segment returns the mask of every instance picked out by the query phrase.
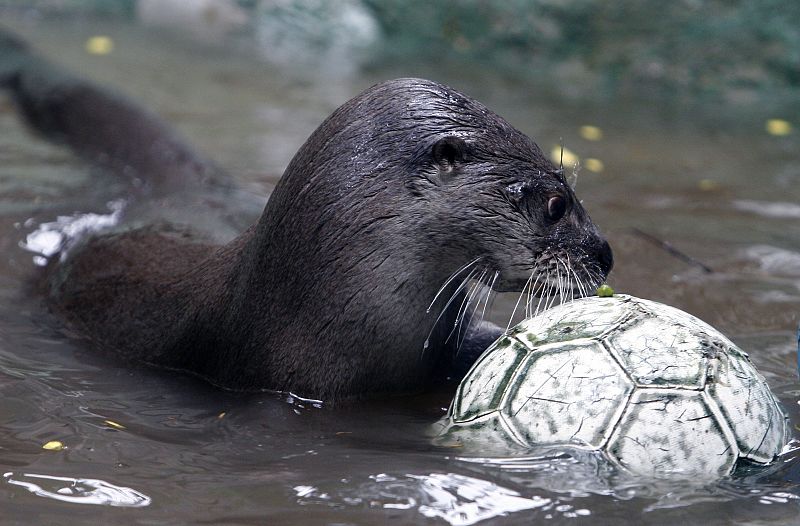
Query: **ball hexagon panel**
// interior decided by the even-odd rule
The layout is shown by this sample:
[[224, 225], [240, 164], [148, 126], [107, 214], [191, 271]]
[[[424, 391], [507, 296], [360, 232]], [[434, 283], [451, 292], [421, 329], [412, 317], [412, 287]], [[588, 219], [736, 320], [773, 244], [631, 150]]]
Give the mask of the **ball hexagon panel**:
[[454, 421], [459, 422], [464, 422], [490, 412], [497, 408], [506, 386], [520, 362], [529, 351], [526, 347], [513, 338], [504, 337], [495, 342], [481, 357], [462, 381], [454, 400]]
[[513, 335], [532, 349], [540, 345], [586, 338], [598, 337], [619, 324], [629, 312], [625, 303], [611, 298], [593, 298], [591, 302], [578, 300], [552, 308], [538, 315], [523, 321], [512, 330]]
[[729, 474], [738, 458], [737, 449], [731, 431], [725, 422], [721, 422], [710, 406], [701, 391], [669, 389], [647, 389], [637, 388], [611, 438], [607, 448], [608, 455], [626, 469], [637, 474], [663, 478], [679, 476], [683, 478], [712, 478]]
[[707, 323], [688, 313], [667, 305], [662, 304], [649, 300], [639, 298], [635, 298], [635, 303], [652, 314], [670, 325], [674, 324], [681, 325], [696, 332], [703, 332], [709, 336], [719, 340], [726, 346], [734, 349], [742, 354], [746, 354], [741, 351], [726, 337]]
[[681, 325], [672, 325], [654, 317], [646, 317], [636, 320], [622, 330], [613, 332], [608, 340], [610, 347], [618, 356], [625, 369], [639, 385], [646, 386], [682, 387], [700, 389], [705, 385], [708, 362], [701, 337], [694, 334]]
[[767, 463], [773, 460], [780, 452], [788, 438], [784, 415], [778, 406], [778, 402], [770, 391], [766, 382], [746, 358], [733, 355], [719, 357], [716, 381], [709, 386], [708, 391], [734, 432], [741, 455], [756, 462]]
[[606, 441], [608, 435], [624, 409], [625, 403], [634, 387], [633, 383], [603, 345], [593, 340], [578, 340], [551, 347], [544, 347], [530, 354], [520, 366], [507, 391], [506, 398], [501, 404], [503, 415], [517, 435], [530, 445], [553, 444], [571, 444], [599, 449]]

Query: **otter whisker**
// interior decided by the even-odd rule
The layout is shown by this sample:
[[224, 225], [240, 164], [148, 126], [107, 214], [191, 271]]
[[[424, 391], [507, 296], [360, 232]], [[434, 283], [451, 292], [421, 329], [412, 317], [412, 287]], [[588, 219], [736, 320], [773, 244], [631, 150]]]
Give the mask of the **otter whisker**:
[[526, 282], [523, 288], [517, 301], [510, 317], [506, 328], [504, 333], [508, 333], [511, 324], [514, 318], [516, 311], [519, 306], [520, 302], [525, 294], [525, 293], [533, 278], [535, 273], [535, 269], [531, 274], [531, 275]]
[[[469, 331], [478, 308], [479, 308], [482, 301], [483, 293], [486, 290], [486, 299], [484, 302], [484, 314], [485, 312], [485, 305], [491, 292], [491, 287], [489, 284], [489, 279], [488, 268], [487, 271], [482, 274], [481, 278], [478, 282], [479, 287], [476, 288], [476, 293], [479, 288], [481, 290], [480, 294], [476, 295], [477, 300], [467, 321], [463, 331], [459, 326], [458, 338], [458, 342], [456, 354], [457, 355], [466, 339], [466, 336]], [[483, 282], [483, 276], [486, 275], [486, 283]], [[495, 271], [495, 280], [498, 273]], [[466, 311], [464, 316], [466, 318]]]
[[567, 264], [575, 279], [575, 283], [578, 291], [579, 297], [583, 297], [587, 296], [587, 293], [585, 285], [575, 269], [570, 263], [569, 259], [569, 255], [567, 255]]
[[566, 275], [566, 281], [565, 285], [568, 287], [569, 297], [569, 301], [574, 301], [576, 289], [580, 297], [582, 296], [582, 288], [581, 281], [577, 274], [570, 264], [569, 261], [569, 254], [565, 254], [566, 261], [560, 257], [556, 257], [557, 259], [564, 268]]
[[564, 279], [561, 273], [560, 261], [556, 257], [557, 288], [558, 296], [558, 302], [559, 304], [563, 303], [564, 295]]
[[460, 332], [462, 323], [473, 297], [480, 285], [481, 281], [488, 270], [484, 267], [483, 271], [477, 281], [471, 286], [469, 291], [462, 302], [457, 315], [453, 328], [445, 340], [446, 344], [450, 339], [457, 330]]
[[[541, 273], [537, 272], [536, 278], [530, 288], [529, 292], [528, 303], [526, 313], [527, 316], [536, 315], [534, 311], [531, 315], [531, 309], [533, 304], [533, 300], [537, 297], [536, 287], [540, 285], [540, 281], [543, 277]], [[539, 294], [539, 300], [541, 300], [542, 294], [547, 288], [547, 281], [549, 274], [546, 273], [540, 287], [541, 289], [538, 294]]]
[[537, 315], [546, 303], [552, 291], [552, 280], [549, 269], [544, 275], [542, 287], [539, 293], [539, 299], [537, 303], [536, 309], [533, 315]]
[[531, 295], [530, 290], [533, 288], [531, 283], [530, 278], [526, 283], [526, 287], [523, 291], [523, 296], [525, 297], [524, 308], [524, 316], [527, 317], [529, 316], [529, 306], [531, 299]]
[[577, 288], [577, 281], [574, 281], [571, 269], [568, 263], [567, 263], [562, 260], [562, 264], [564, 268], [566, 279], [565, 285], [566, 287], [566, 291], [569, 297], [568, 302], [575, 300], [575, 295]]
[[568, 268], [564, 265], [565, 276], [564, 287], [565, 296], [564, 301], [566, 304], [574, 299], [574, 284]]
[[581, 260], [580, 264], [583, 271], [582, 273], [586, 276], [585, 287], [586, 285], [587, 296], [593, 284], [594, 279], [591, 272], [587, 269], [585, 264]]
[[549, 308], [548, 306], [550, 302], [551, 298], [553, 294], [553, 278], [550, 271], [548, 270], [547, 278], [548, 278], [547, 286], [546, 290], [546, 294], [543, 295], [543, 299], [540, 311], [538, 312], [543, 312]]
[[499, 271], [495, 271], [494, 276], [490, 284], [489, 284], [480, 320], [479, 324], [483, 323], [488, 304], [491, 296], [493, 292], [493, 288], [495, 283], [499, 276]]
[[530, 316], [530, 306], [532, 302], [533, 293], [535, 288], [534, 284], [531, 284], [528, 288], [526, 301], [525, 306], [525, 316], [528, 317]]
[[[456, 355], [460, 349], [466, 334], [471, 324], [471, 322], [475, 312], [480, 304], [480, 295], [475, 294], [480, 290], [482, 291], [485, 287], [483, 280], [487, 273], [486, 268], [472, 286], [469, 293], [463, 312], [460, 312], [456, 322], [458, 330], [456, 332], [457, 348]], [[474, 297], [478, 297], [478, 300], [473, 307], [472, 312], [467, 320], [468, 313]], [[467, 321], [462, 332], [462, 327], [466, 319]]]
[[453, 280], [460, 274], [471, 266], [475, 264], [482, 259], [481, 255], [470, 262], [464, 265], [450, 275], [444, 283], [437, 292], [434, 297], [426, 312], [429, 314], [434, 304], [440, 295]]
[[558, 273], [558, 269], [556, 267], [554, 271], [555, 278], [553, 278], [553, 285], [547, 299], [547, 302], [543, 310], [546, 310], [554, 306], [556, 301], [558, 297], [559, 285], [559, 281], [560, 277]]
[[571, 275], [570, 281], [571, 283], [571, 302], [576, 298], [576, 293], [578, 298], [583, 297], [582, 290], [582, 284], [580, 279], [570, 262], [569, 257], [569, 253], [566, 256], [566, 266], [567, 270]]
[[607, 276], [598, 268], [596, 268], [594, 274], [594, 286], [597, 287], [601, 285], [605, 280], [605, 276]]
[[589, 279], [589, 283], [588, 284], [591, 289], [595, 289], [603, 282], [602, 273], [597, 269], [590, 269], [582, 262], [581, 264], [585, 272]]
[[559, 296], [561, 276], [557, 264], [555, 269], [556, 275], [556, 284], [552, 294], [545, 309], [548, 310], [554, 306]]
[[582, 298], [586, 296], [585, 288], [583, 283], [579, 276], [577, 274], [573, 268], [572, 272], [575, 277], [575, 283], [577, 290], [577, 298]]
[[592, 295], [597, 288], [603, 281], [599, 272], [588, 268], [583, 260], [579, 259], [578, 262], [582, 271], [579, 276], [577, 269], [573, 268], [572, 269], [580, 293], [582, 298]]
[[423, 356], [430, 343], [430, 338], [447, 310], [452, 303], [458, 296], [461, 291], [465, 288], [473, 276], [477, 273], [479, 269], [472, 269], [459, 285], [453, 293], [450, 298], [440, 312], [435, 321], [423, 345]]
[[[538, 274], [534, 270], [529, 278], [526, 283], [526, 288], [523, 289], [523, 294], [526, 298], [526, 308], [527, 310], [527, 304], [530, 300], [530, 298], [534, 289], [534, 284], [537, 280], [533, 279], [536, 275], [538, 280]], [[526, 310], [526, 316], [528, 314]]]
[[[578, 280], [573, 281], [573, 276], [570, 275], [569, 280], [569, 293], [570, 297], [569, 301], [574, 301], [576, 297], [576, 294], [580, 294], [578, 286], [579, 282]], [[568, 272], [568, 275], [573, 273], [569, 267], [565, 270]]]
[[560, 260], [556, 259], [557, 286], [558, 298], [558, 304], [564, 303], [564, 285], [565, 287], [564, 279], [561, 273], [560, 266]]
[[[535, 293], [532, 298], [530, 293], [528, 299], [528, 303], [526, 306], [526, 316], [530, 316], [530, 313], [533, 302], [533, 298], [536, 298]], [[537, 274], [536, 278], [531, 286], [531, 290], [535, 291], [541, 277], [541, 274]], [[539, 298], [541, 301], [541, 293]]]
[[576, 284], [578, 291], [579, 297], [586, 297], [587, 293], [585, 285], [583, 281], [575, 269], [571, 264], [569, 259], [569, 255], [567, 253], [567, 263], [572, 273], [575, 278]]

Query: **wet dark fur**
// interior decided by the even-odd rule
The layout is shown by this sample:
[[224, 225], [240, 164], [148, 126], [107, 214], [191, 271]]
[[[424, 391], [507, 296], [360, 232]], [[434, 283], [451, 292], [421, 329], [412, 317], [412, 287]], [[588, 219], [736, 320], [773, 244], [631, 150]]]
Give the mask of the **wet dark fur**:
[[[456, 308], [435, 327], [429, 349], [422, 349], [439, 311], [426, 312], [433, 297], [452, 272], [478, 256], [485, 267], [500, 273], [495, 289], [520, 291], [544, 252], [564, 254], [602, 277], [611, 267], [610, 250], [558, 171], [530, 139], [479, 103], [443, 85], [421, 79], [398, 79], [374, 86], [337, 109], [300, 148], [272, 194], [259, 222], [226, 246], [198, 244], [184, 234], [145, 229], [89, 239], [63, 262], [52, 261], [48, 272], [49, 304], [100, 348], [113, 349], [132, 359], [193, 372], [219, 385], [237, 389], [278, 389], [327, 399], [372, 393], [408, 392], [425, 386], [454, 358], [454, 340], [444, 343], [452, 327]], [[37, 58], [5, 78], [24, 114], [36, 129], [90, 157], [105, 150], [157, 184], [187, 181], [186, 166], [213, 166], [196, 159], [159, 121], [123, 99], [60, 72], [53, 73]], [[149, 145], [163, 145], [143, 152], [116, 145], [127, 137], [97, 137], [80, 123], [84, 113], [100, 131], [122, 125], [121, 132]], [[472, 332], [463, 355], [474, 355], [500, 332], [495, 326]], [[552, 221], [546, 214], [548, 197], [562, 195], [569, 206], [564, 217]], [[435, 306], [440, 310], [458, 283], [453, 283]]]

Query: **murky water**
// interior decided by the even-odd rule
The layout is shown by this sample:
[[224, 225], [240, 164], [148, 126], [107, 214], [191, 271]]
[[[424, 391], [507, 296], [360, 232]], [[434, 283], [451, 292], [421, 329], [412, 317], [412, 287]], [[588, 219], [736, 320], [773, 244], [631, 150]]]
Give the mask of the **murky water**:
[[[6, 99], [0, 98], [0, 447], [2, 522], [21, 524], [80, 522], [128, 524], [220, 523], [225, 524], [274, 524], [475, 523], [591, 522], [595, 524], [772, 524], [797, 522], [800, 499], [800, 461], [791, 452], [773, 469], [695, 488], [631, 482], [612, 484], [593, 459], [550, 452], [517, 462], [478, 462], [458, 457], [460, 452], [431, 446], [428, 430], [449, 403], [451, 387], [430, 395], [332, 408], [283, 394], [233, 395], [180, 375], [135, 366], [92, 352], [62, 329], [25, 285], [36, 271], [33, 256], [18, 245], [41, 224], [74, 212], [108, 214], [108, 202], [124, 196], [124, 188], [106, 174], [96, 173], [66, 151], [35, 139], [21, 126]], [[361, 75], [329, 76], [275, 69], [245, 52], [181, 40], [141, 28], [80, 20], [62, 23], [6, 19], [49, 57], [84, 75], [120, 89], [167, 117], [199, 148], [228, 168], [245, 190], [241, 201], [199, 215], [189, 199], [184, 210], [169, 210], [170, 219], [196, 221], [222, 238], [231, 235], [232, 225], [252, 221], [295, 150], [334, 108], [378, 79], [414, 75], [433, 77], [481, 99], [549, 150], [560, 141], [583, 157], [602, 160], [603, 172], [581, 171], [577, 192], [614, 247], [617, 264], [610, 281], [617, 290], [671, 304], [712, 323], [748, 351], [796, 423], [800, 422], [794, 332], [800, 307], [800, 165], [797, 161], [798, 134], [775, 138], [762, 131], [767, 115], [727, 108], [723, 114], [678, 105], [657, 108], [645, 103], [576, 104], [548, 95], [552, 90], [430, 64], [388, 64]], [[679, 260], [634, 231], [634, 227], [660, 238], [714, 270], [710, 273]], [[116, 46], [110, 55], [92, 56], [84, 52], [84, 40], [93, 34], [110, 34]], [[515, 297], [497, 300], [492, 317], [507, 321]], [[583, 140], [578, 129], [587, 123], [603, 128], [602, 141]], [[43, 450], [42, 445], [55, 439], [67, 447], [60, 451]], [[157, 206], [142, 213], [163, 216]]]

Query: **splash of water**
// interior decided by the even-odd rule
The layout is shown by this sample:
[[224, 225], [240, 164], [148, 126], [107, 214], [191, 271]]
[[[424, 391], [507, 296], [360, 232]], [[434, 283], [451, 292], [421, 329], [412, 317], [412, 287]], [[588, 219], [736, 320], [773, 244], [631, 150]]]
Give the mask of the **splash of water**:
[[33, 258], [33, 262], [40, 267], [46, 265], [49, 258], [60, 253], [62, 260], [66, 255], [69, 248], [77, 241], [90, 234], [111, 228], [119, 223], [126, 204], [125, 199], [110, 201], [107, 205], [110, 213], [106, 214], [86, 213], [79, 213], [69, 216], [58, 216], [56, 221], [43, 223], [26, 237], [25, 241], [20, 242], [20, 247], [36, 254]]

